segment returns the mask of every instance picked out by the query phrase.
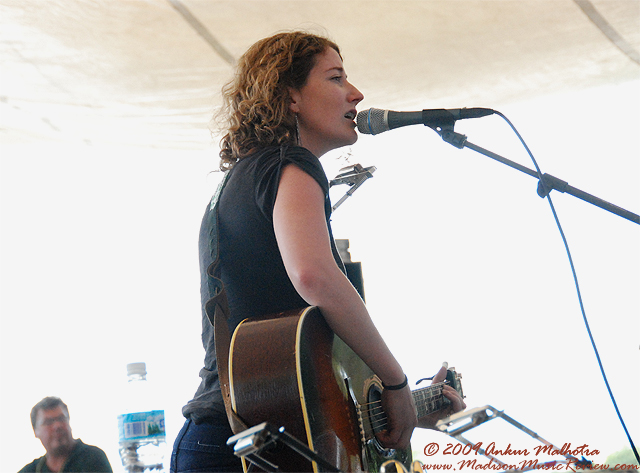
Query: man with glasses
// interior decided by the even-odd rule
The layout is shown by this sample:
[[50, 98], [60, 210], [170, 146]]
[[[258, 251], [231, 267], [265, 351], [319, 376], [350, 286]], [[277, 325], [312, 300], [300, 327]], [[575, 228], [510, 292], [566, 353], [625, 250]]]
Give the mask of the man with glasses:
[[69, 413], [66, 404], [60, 399], [56, 397], [46, 397], [33, 407], [31, 414], [31, 421], [35, 435], [41, 442], [47, 453], [24, 467], [19, 473], [34, 472], [79, 472], [112, 473], [112, 469], [104, 452], [97, 447], [84, 444], [81, 440], [73, 438], [69, 421]]

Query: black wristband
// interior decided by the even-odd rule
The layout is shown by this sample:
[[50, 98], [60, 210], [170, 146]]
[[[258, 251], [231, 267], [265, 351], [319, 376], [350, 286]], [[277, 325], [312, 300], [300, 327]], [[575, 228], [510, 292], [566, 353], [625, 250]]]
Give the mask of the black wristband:
[[402, 383], [395, 385], [387, 385], [383, 383], [383, 388], [387, 390], [400, 390], [407, 386], [408, 384], [408, 379], [406, 375], [405, 376], [404, 380]]

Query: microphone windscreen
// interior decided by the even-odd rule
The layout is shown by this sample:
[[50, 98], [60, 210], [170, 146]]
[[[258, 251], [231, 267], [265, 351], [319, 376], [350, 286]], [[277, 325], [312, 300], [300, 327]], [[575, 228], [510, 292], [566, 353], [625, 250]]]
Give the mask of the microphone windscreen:
[[367, 134], [372, 134], [374, 135], [389, 130], [387, 117], [388, 111], [372, 108], [371, 109], [359, 112], [356, 119], [358, 129], [360, 133]]

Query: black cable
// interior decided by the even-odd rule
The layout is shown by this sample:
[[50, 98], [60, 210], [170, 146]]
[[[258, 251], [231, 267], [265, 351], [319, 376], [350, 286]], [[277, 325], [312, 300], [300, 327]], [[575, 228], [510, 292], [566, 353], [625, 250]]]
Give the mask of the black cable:
[[[640, 465], [640, 457], [637, 451], [623, 419], [617, 405], [605, 373], [600, 356], [590, 329], [583, 303], [577, 276], [573, 261], [565, 235], [563, 231], [550, 195], [550, 192], [546, 192], [546, 197], [548, 201], [556, 223], [561, 235], [566, 250], [574, 280], [580, 307], [585, 325], [604, 381], [618, 417], [624, 430], [637, 461]], [[541, 185], [544, 185], [543, 175], [534, 157], [523, 139], [517, 130], [507, 117], [500, 112], [496, 111], [494, 113], [504, 119], [515, 133], [526, 150], [532, 161], [536, 169]]]

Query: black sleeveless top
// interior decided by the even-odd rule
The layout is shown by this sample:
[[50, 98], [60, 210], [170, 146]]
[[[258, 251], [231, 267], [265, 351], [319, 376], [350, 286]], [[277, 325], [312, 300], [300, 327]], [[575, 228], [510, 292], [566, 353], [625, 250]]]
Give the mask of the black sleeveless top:
[[200, 372], [201, 383], [194, 397], [183, 409], [183, 414], [197, 423], [205, 419], [222, 419], [226, 418], [217, 372], [213, 328], [204, 310], [204, 305], [212, 296], [207, 271], [213, 259], [210, 250], [210, 238], [218, 237], [220, 259], [219, 264], [220, 276], [226, 289], [230, 312], [230, 331], [245, 318], [275, 313], [308, 305], [296, 291], [287, 274], [278, 248], [273, 225], [273, 210], [282, 171], [285, 165], [294, 164], [310, 175], [320, 186], [325, 196], [325, 213], [335, 260], [344, 269], [333, 240], [330, 223], [331, 207], [329, 196], [329, 183], [318, 158], [303, 147], [269, 147], [241, 160], [229, 171], [226, 183], [219, 198], [218, 223], [219, 236], [211, 225], [210, 213], [214, 210], [208, 205], [200, 231], [200, 254], [202, 321], [202, 341], [206, 352], [204, 366]]

